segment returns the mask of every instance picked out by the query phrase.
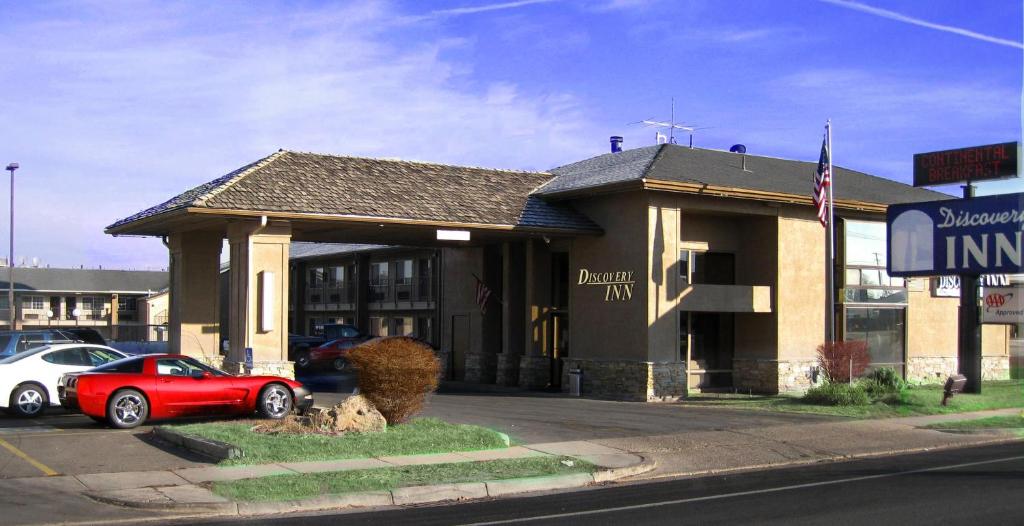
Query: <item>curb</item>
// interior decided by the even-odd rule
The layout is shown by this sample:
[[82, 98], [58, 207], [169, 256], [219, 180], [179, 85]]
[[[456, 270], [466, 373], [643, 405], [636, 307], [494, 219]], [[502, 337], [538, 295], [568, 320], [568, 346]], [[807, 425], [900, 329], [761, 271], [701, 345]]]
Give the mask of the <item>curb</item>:
[[610, 482], [622, 478], [641, 474], [655, 469], [656, 461], [641, 457], [644, 461], [632, 466], [599, 470], [592, 473], [585, 473], [476, 482], [404, 487], [388, 491], [361, 492], [336, 495], [324, 495], [307, 499], [263, 502], [202, 502], [184, 503], [133, 499], [123, 491], [99, 492], [85, 492], [87, 497], [102, 503], [132, 508], [171, 511], [203, 511], [229, 515], [247, 516], [351, 508], [416, 505], [449, 501], [460, 501], [516, 495], [536, 492], [569, 489]]
[[243, 457], [243, 453], [241, 449], [233, 445], [215, 440], [184, 434], [167, 427], [160, 426], [152, 429], [153, 434], [161, 440], [219, 461]]

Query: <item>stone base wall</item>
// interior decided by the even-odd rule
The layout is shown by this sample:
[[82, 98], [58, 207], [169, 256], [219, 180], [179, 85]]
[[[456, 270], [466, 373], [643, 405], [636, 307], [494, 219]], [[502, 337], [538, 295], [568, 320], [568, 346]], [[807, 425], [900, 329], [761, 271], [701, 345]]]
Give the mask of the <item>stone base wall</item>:
[[294, 362], [288, 361], [255, 361], [251, 371], [247, 371], [244, 362], [234, 362], [225, 360], [223, 370], [230, 373], [238, 375], [258, 376], [263, 375], [278, 376], [293, 379], [295, 378]]
[[652, 391], [647, 393], [647, 401], [677, 401], [686, 397], [688, 392], [688, 376], [685, 362], [651, 363], [651, 371], [653, 379]]
[[[812, 369], [817, 367], [817, 361], [813, 359], [791, 360], [757, 359], [745, 359], [735, 358], [733, 362], [733, 379], [734, 387], [739, 390], [748, 390], [753, 392], [773, 394], [783, 392], [804, 391], [815, 385]], [[819, 373], [818, 383], [822, 382], [823, 378]]]
[[549, 358], [545, 356], [522, 356], [519, 363], [518, 386], [527, 389], [542, 389], [548, 386], [550, 382], [550, 371], [551, 363]]
[[1009, 356], [992, 356], [988, 357], [982, 356], [982, 380], [1010, 380], [1010, 360]]
[[521, 357], [520, 355], [506, 353], [497, 354], [496, 373], [496, 384], [500, 386], [519, 386], [519, 372]]
[[472, 383], [489, 384], [495, 383], [496, 377], [496, 354], [471, 353], [466, 355], [465, 360], [465, 366], [464, 381]]
[[906, 360], [906, 378], [909, 382], [916, 383], [944, 383], [949, 376], [957, 373], [958, 367], [958, 361], [956, 357], [913, 357]]

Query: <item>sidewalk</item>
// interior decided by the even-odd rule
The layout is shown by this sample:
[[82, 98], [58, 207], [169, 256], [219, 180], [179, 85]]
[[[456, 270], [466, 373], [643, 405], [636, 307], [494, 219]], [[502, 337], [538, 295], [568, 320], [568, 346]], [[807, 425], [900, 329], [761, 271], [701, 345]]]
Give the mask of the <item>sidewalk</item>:
[[[1005, 442], [1020, 437], [995, 434], [974, 435], [949, 433], [916, 427], [937, 422], [1019, 414], [1020, 409], [1003, 410], [947, 415], [871, 420], [836, 421], [766, 426], [754, 429], [701, 431], [662, 435], [535, 444], [486, 451], [228, 467], [207, 467], [157, 471], [88, 474], [83, 475], [13, 479], [6, 481], [46, 493], [47, 489], [78, 493], [98, 501], [129, 508], [166, 511], [181, 514], [253, 515], [359, 507], [389, 506], [503, 496], [520, 493], [568, 489], [617, 480], [641, 480], [751, 470]], [[600, 467], [596, 473], [495, 481], [400, 488], [396, 490], [322, 496], [301, 501], [261, 502], [233, 502], [213, 494], [202, 485], [209, 482], [245, 479], [280, 474], [296, 474], [371, 468], [534, 457], [543, 455], [565, 455], [590, 462]]]
[[[590, 442], [576, 441], [518, 446], [502, 449], [440, 454], [380, 457], [376, 458], [266, 464], [249, 466], [187, 468], [178, 470], [90, 474], [55, 478], [74, 479], [61, 482], [65, 484], [80, 483], [84, 495], [98, 501], [125, 507], [186, 512], [200, 511], [244, 515], [252, 515], [353, 507], [403, 505], [500, 496], [528, 492], [572, 488], [634, 476], [654, 468], [654, 464], [640, 456]], [[592, 463], [600, 469], [592, 473], [400, 488], [394, 490], [322, 496], [301, 501], [233, 502], [202, 487], [205, 483], [246, 479], [285, 474], [300, 474], [432, 464], [442, 464], [535, 457], [539, 456], [569, 456]]]

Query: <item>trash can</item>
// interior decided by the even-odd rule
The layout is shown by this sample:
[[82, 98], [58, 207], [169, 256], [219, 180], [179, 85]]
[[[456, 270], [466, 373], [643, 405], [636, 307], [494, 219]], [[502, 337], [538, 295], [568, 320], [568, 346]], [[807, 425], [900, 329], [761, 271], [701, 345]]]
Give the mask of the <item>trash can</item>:
[[577, 397], [581, 396], [582, 369], [571, 369], [568, 374], [569, 384], [569, 395]]

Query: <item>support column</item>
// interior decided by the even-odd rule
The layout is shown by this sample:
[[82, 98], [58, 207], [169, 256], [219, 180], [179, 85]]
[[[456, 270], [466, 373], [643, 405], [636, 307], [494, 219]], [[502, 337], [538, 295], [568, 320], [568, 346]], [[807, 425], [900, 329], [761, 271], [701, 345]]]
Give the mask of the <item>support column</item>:
[[515, 386], [519, 385], [519, 369], [524, 350], [524, 308], [525, 278], [523, 268], [525, 264], [523, 243], [518, 242], [505, 242], [502, 246], [502, 287], [504, 299], [502, 306], [502, 351], [497, 360], [497, 385]]
[[[227, 229], [230, 246], [229, 314], [229, 335], [230, 347], [224, 368], [231, 372], [257, 375], [266, 374], [294, 378], [294, 364], [287, 359], [288, 337], [289, 250], [291, 235], [290, 225], [286, 222], [261, 223], [254, 221], [231, 223]], [[251, 371], [246, 368], [246, 348], [252, 348], [253, 364]]]
[[524, 336], [523, 355], [520, 359], [519, 378], [519, 386], [528, 389], [541, 389], [548, 386], [550, 379], [551, 360], [547, 353], [546, 344], [546, 313], [544, 295], [540, 293], [541, 286], [539, 282], [545, 281], [539, 274], [537, 266], [539, 251], [534, 240], [530, 239], [525, 241], [524, 281]]
[[218, 289], [219, 263], [223, 235], [217, 232], [191, 231], [171, 234], [168, 238], [168, 246], [170, 254], [169, 345], [170, 352], [188, 355], [216, 366], [220, 366], [219, 334], [220, 330], [218, 317], [219, 301]]
[[119, 339], [118, 329], [119, 319], [119, 295], [115, 293], [111, 295], [111, 306], [109, 322], [110, 328], [110, 339], [115, 341]]

